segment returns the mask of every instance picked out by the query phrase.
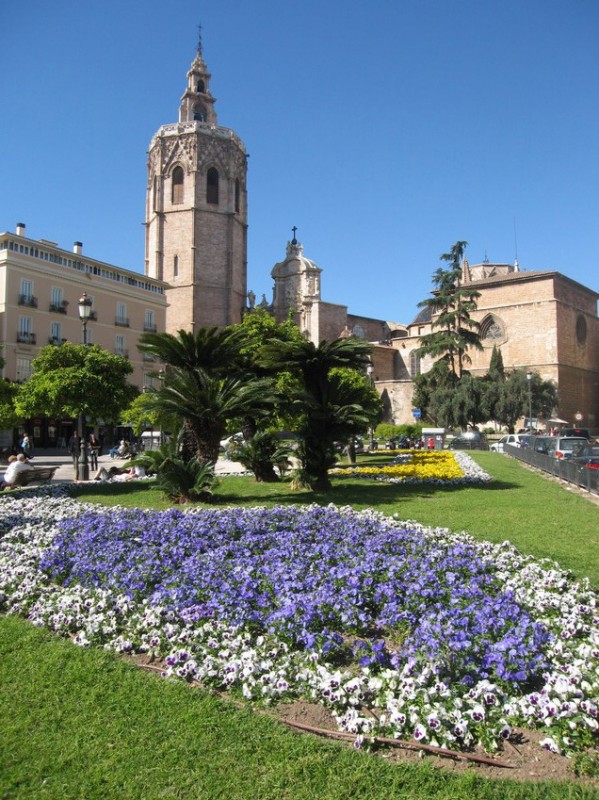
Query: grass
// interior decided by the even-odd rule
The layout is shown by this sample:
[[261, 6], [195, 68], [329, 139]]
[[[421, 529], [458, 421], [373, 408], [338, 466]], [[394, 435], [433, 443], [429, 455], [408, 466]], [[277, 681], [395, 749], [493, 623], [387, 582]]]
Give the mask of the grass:
[[[462, 772], [437, 769], [428, 763], [395, 764], [333, 743], [290, 732], [272, 720], [237, 708], [206, 693], [140, 670], [107, 652], [77, 648], [18, 618], [0, 617], [0, 712], [2, 744], [0, 748], [0, 800], [140, 799], [185, 798], [238, 798], [242, 800], [302, 800], [346, 798], [417, 800], [598, 800], [599, 791], [588, 785], [487, 781], [473, 769]], [[321, 502], [375, 508], [384, 513], [469, 532], [481, 539], [513, 541], [522, 551], [553, 558], [599, 586], [599, 507], [501, 455], [477, 452], [475, 459], [495, 477], [493, 483], [483, 488], [444, 489], [383, 484], [357, 479], [335, 479], [331, 493], [291, 492], [288, 484], [264, 485], [242, 476], [223, 479], [216, 494], [217, 506]], [[166, 509], [169, 505], [152, 485], [114, 484], [79, 493], [82, 500]]]
[[328, 800], [347, 799], [387, 800], [590, 800], [599, 796], [591, 787], [565, 783], [520, 784], [508, 780], [492, 781], [481, 778], [474, 770], [462, 773], [438, 770], [429, 763], [393, 764], [347, 747], [291, 732], [272, 720], [234, 706], [181, 683], [166, 682], [100, 650], [83, 650], [13, 617], [0, 619], [0, 717], [3, 721], [0, 754], [0, 796], [5, 800], [138, 800], [238, 798], [242, 800]]

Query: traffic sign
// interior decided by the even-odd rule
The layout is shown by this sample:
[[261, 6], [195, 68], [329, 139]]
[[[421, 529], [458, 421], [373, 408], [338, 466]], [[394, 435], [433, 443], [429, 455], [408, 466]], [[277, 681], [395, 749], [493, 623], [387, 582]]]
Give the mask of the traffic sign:
[[413, 417], [417, 419], [420, 418], [421, 418], [421, 409], [417, 408], [412, 409], [412, 411]]
[[583, 420], [583, 415], [581, 412], [577, 412], [574, 416], [575, 420], [579, 422]]

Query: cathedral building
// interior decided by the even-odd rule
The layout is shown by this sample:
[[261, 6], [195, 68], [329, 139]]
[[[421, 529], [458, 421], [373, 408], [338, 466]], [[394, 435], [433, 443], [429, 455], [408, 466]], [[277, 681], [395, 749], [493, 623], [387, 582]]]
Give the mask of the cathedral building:
[[[135, 382], [141, 387], [151, 385], [157, 368], [138, 354], [137, 339], [144, 330], [189, 331], [237, 323], [255, 307], [255, 295], [247, 288], [247, 155], [243, 142], [232, 129], [218, 126], [210, 79], [200, 44], [187, 75], [187, 84], [179, 105], [178, 122], [163, 125], [152, 138], [148, 154], [146, 198], [145, 276], [84, 257], [78, 242], [71, 254], [52, 242], [28, 239], [21, 224], [15, 234], [0, 234], [0, 309], [6, 365], [3, 376], [22, 381], [28, 377], [37, 348], [49, 342], [56, 344], [79, 337], [79, 323], [73, 314], [79, 290], [92, 293], [97, 324], [90, 325], [91, 339], [130, 358], [135, 365]], [[480, 293], [473, 318], [481, 324], [483, 352], [471, 352], [473, 374], [485, 374], [494, 345], [501, 349], [505, 369], [529, 369], [558, 384], [560, 417], [599, 432], [599, 344], [598, 293], [555, 271], [524, 271], [517, 265], [484, 263], [473, 265], [463, 262], [462, 281]], [[421, 336], [431, 332], [434, 320], [423, 310], [408, 324], [360, 316], [341, 304], [322, 300], [323, 269], [306, 256], [293, 227], [293, 237], [287, 244], [284, 258], [272, 267], [273, 298], [259, 303], [281, 321], [291, 314], [306, 337], [315, 342], [353, 335], [373, 343], [372, 377], [384, 401], [386, 419], [397, 424], [414, 422], [413, 378], [432, 367], [432, 360], [417, 356]]]

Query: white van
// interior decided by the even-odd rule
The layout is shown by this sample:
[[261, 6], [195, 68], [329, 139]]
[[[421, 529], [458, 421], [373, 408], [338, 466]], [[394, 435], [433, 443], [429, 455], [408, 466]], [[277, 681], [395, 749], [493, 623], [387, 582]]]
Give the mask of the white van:
[[144, 431], [141, 435], [142, 446], [144, 451], [155, 450], [159, 449], [161, 444], [161, 437], [164, 441], [164, 438], [159, 431]]
[[504, 445], [508, 445], [516, 447], [531, 447], [532, 436], [529, 434], [509, 434], [504, 436], [497, 442], [490, 445], [490, 451], [503, 452], [504, 450]]

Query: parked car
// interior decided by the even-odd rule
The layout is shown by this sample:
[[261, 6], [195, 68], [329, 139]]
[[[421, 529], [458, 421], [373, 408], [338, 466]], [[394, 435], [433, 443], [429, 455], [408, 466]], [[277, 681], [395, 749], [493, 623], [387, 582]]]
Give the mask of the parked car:
[[547, 454], [555, 458], [562, 459], [568, 459], [574, 456], [578, 456], [588, 444], [588, 440], [584, 437], [562, 436], [548, 437], [549, 441], [547, 449]]
[[590, 469], [599, 470], [599, 455], [585, 455], [583, 456], [574, 456], [569, 459], [569, 463], [574, 463], [583, 468]]
[[475, 449], [482, 450], [488, 450], [489, 448], [486, 436], [478, 431], [468, 431], [454, 436], [449, 445], [449, 449], [471, 450]]
[[560, 432], [559, 436], [578, 437], [583, 437], [589, 440], [592, 438], [589, 430], [584, 428], [566, 428]]
[[531, 449], [535, 451], [545, 455], [549, 454], [549, 450], [552, 443], [552, 440], [556, 437], [546, 436], [537, 436], [533, 438], [531, 445]]
[[518, 447], [531, 447], [533, 436], [529, 434], [507, 434], [498, 441], [490, 445], [490, 450], [496, 452], [503, 452], [504, 445], [508, 445]]

